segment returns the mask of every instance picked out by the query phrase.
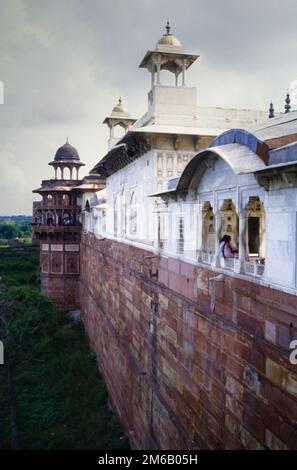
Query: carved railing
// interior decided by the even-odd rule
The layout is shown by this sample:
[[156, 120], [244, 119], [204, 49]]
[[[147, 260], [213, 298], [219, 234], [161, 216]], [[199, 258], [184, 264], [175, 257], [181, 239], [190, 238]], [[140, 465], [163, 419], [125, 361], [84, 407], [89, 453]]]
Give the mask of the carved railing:
[[258, 276], [258, 277], [263, 275], [265, 269], [265, 265], [257, 262], [258, 261], [246, 261], [244, 264], [244, 270], [246, 274], [254, 276]]
[[214, 254], [207, 252], [206, 252], [202, 250], [198, 250], [197, 259], [200, 262], [210, 265], [213, 263], [214, 259]]

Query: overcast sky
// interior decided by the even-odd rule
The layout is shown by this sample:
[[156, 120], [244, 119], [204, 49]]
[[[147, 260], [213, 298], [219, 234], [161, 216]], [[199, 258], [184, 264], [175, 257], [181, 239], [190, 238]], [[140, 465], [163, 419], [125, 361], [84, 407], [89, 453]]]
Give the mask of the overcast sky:
[[54, 155], [57, 148], [69, 138], [69, 142], [77, 148], [82, 161], [86, 163], [85, 174], [105, 154], [108, 131], [101, 123], [106, 115], [110, 113], [120, 94], [130, 114], [139, 118], [146, 110], [150, 79], [149, 74], [138, 66], [147, 49], [153, 48], [164, 32], [165, 24], [168, 18], [172, 25], [172, 31], [181, 41], [185, 48], [198, 53], [200, 57], [187, 73], [187, 84], [198, 87], [198, 105], [267, 109], [272, 98], [277, 111], [283, 109], [285, 95], [291, 81], [297, 80], [297, 0], [83, 0], [0, 0], [0, 79], [4, 85], [4, 104], [0, 104], [0, 215], [30, 214], [33, 197], [31, 191], [39, 186], [41, 180], [51, 176], [52, 169], [47, 165]]

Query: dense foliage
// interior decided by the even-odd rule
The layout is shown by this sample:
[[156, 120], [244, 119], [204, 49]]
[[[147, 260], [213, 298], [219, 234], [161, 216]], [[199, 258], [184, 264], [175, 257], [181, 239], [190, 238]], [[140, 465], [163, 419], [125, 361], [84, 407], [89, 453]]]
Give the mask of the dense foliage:
[[31, 228], [31, 221], [32, 223], [31, 217], [21, 216], [14, 216], [10, 217], [0, 217], [0, 240], [11, 240], [17, 238], [30, 238], [32, 233]]
[[[38, 275], [38, 252], [21, 253], [6, 252], [0, 254], [0, 339], [4, 342], [5, 352], [5, 364], [0, 366], [0, 448], [51, 449], [113, 449], [128, 448], [127, 439], [123, 436], [114, 413], [107, 407], [107, 395], [102, 381], [99, 375], [94, 355], [89, 350], [82, 325], [71, 320], [66, 313], [58, 310], [39, 292]], [[12, 378], [16, 404], [12, 399], [12, 392], [7, 379], [8, 364], [11, 364]], [[19, 429], [19, 438], [13, 439], [16, 430], [11, 423], [13, 415]], [[16, 407], [14, 416], [12, 410]]]

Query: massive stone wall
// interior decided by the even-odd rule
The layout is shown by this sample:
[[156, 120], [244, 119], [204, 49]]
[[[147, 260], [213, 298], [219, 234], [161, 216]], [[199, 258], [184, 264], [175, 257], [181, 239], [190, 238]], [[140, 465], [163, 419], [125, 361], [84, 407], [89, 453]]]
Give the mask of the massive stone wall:
[[53, 304], [59, 308], [67, 310], [74, 310], [79, 308], [79, 289], [80, 285], [78, 277], [67, 277], [67, 275], [60, 276], [48, 275], [41, 275], [41, 289], [42, 293], [48, 297], [53, 303]]
[[133, 448], [144, 449], [256, 449], [267, 448], [276, 449], [297, 448], [297, 366], [289, 363], [289, 343], [297, 334], [297, 297], [228, 275], [220, 282], [211, 282], [214, 272], [176, 260], [163, 258], [148, 258], [152, 253], [107, 239], [98, 240], [92, 235], [84, 235], [81, 246], [81, 306], [83, 318], [92, 348], [97, 354], [98, 364], [107, 386], [110, 398]]
[[79, 305], [79, 244], [77, 241], [72, 243], [62, 242], [54, 243], [48, 242], [46, 243], [40, 242], [40, 249], [41, 287], [42, 292], [49, 297], [52, 302], [58, 307], [70, 310], [78, 309]]

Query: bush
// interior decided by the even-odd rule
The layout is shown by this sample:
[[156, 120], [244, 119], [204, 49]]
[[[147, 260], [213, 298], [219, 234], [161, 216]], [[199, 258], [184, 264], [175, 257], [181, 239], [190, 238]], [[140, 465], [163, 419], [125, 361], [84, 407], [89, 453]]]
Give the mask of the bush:
[[[13, 377], [20, 418], [20, 429], [23, 449], [113, 449], [128, 448], [127, 439], [123, 436], [115, 415], [107, 409], [107, 395], [104, 385], [85, 339], [84, 331], [81, 325], [71, 322], [65, 312], [56, 309], [47, 298], [40, 293], [38, 283], [38, 253], [15, 253], [0, 253], [0, 305], [9, 305], [6, 316], [10, 333], [18, 352], [10, 348], [10, 343], [5, 344], [5, 358], [15, 358]], [[9, 399], [5, 378], [5, 367], [0, 369], [0, 449], [11, 449], [11, 430], [9, 410]], [[1, 336], [6, 341], [5, 332], [1, 331]]]

